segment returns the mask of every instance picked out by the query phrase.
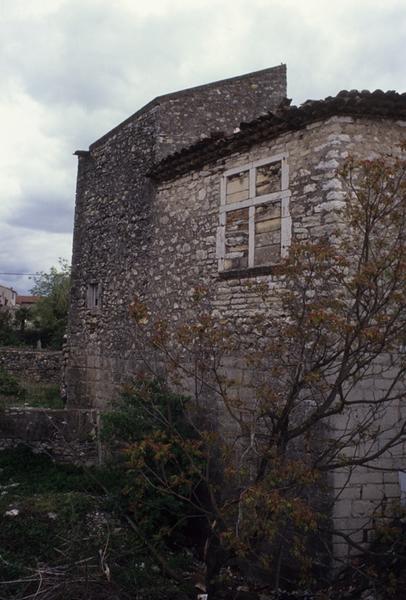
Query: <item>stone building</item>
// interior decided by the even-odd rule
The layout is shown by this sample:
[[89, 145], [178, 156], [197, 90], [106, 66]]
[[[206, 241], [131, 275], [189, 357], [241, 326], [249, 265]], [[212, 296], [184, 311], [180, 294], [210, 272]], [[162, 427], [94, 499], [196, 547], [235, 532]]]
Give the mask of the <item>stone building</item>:
[[10, 288], [0, 284], [0, 307], [6, 307], [11, 308], [15, 307], [16, 303], [16, 291], [12, 288]]
[[[242, 121], [250, 121], [277, 108], [286, 97], [286, 67], [282, 65], [277, 67], [156, 98], [128, 119], [91, 145], [89, 151], [77, 151], [79, 162], [72, 267], [72, 305], [70, 319], [70, 363], [66, 374], [70, 405], [105, 406], [114, 398], [118, 385], [131, 370], [132, 354], [132, 324], [127, 311], [135, 292], [150, 285], [149, 266], [156, 223], [152, 209], [155, 192], [154, 186], [147, 174], [153, 166], [172, 153], [208, 137], [232, 135]], [[186, 275], [190, 286], [198, 276], [201, 268], [198, 261], [187, 273], [180, 263], [185, 260], [185, 269], [192, 256], [188, 237], [175, 239], [169, 225], [169, 215], [162, 215], [162, 243], [168, 235], [180, 254], [176, 259], [177, 268]], [[155, 280], [158, 295], [164, 294], [160, 277]], [[203, 215], [206, 230], [210, 216]], [[168, 302], [173, 296], [172, 292], [167, 297]]]
[[[276, 278], [274, 267], [287, 252], [292, 239], [314, 239], [330, 232], [336, 219], [334, 209], [342, 206], [343, 190], [336, 170], [349, 154], [361, 158], [395, 154], [406, 134], [406, 96], [390, 92], [344, 92], [322, 101], [309, 101], [297, 109], [286, 101], [286, 67], [282, 66], [158, 98], [83, 151], [77, 151], [79, 161], [72, 273], [73, 286], [69, 338], [69, 362], [67, 370], [68, 402], [71, 406], [105, 407], [115, 396], [120, 385], [136, 370], [133, 328], [127, 307], [136, 293], [149, 300], [157, 311], [178, 320], [190, 306], [190, 289], [198, 283], [210, 288], [212, 309], [224, 319], [249, 321], [255, 316], [259, 299], [254, 288], [246, 285], [247, 280], [268, 284], [271, 295]], [[404, 468], [405, 444], [398, 446], [396, 454], [382, 459], [389, 470], [367, 471], [335, 474], [332, 489], [343, 489], [334, 507], [335, 524], [345, 534], [358, 529], [356, 540], [366, 541], [363, 523], [380, 500], [400, 497], [398, 470]], [[405, 407], [397, 407], [386, 416], [394, 426], [405, 417]], [[348, 547], [338, 538], [335, 543], [335, 555], [344, 555]], [[368, 398], [368, 389], [359, 390]]]

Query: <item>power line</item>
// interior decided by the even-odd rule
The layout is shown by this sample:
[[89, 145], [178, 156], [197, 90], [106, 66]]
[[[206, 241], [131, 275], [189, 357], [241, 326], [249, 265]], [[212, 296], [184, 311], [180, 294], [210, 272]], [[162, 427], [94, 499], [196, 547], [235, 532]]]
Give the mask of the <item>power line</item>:
[[22, 273], [4, 272], [0, 272], [0, 275], [5, 275], [22, 276], [35, 276], [40, 274], [38, 273]]

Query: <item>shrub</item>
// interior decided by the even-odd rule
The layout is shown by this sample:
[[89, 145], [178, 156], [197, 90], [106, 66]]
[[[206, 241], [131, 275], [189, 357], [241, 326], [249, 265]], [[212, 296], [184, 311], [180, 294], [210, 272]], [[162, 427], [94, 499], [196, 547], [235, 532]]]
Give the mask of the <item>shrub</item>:
[[[176, 545], [185, 543], [189, 518], [198, 519], [200, 503], [198, 499], [200, 475], [199, 470], [204, 468], [204, 460], [194, 430], [187, 417], [186, 410], [188, 399], [181, 395], [170, 392], [161, 381], [140, 379], [125, 389], [120, 402], [114, 411], [103, 416], [103, 437], [111, 445], [114, 453], [118, 450], [127, 474], [127, 483], [123, 491], [128, 500], [129, 509], [146, 536], [152, 536], [157, 543]], [[156, 478], [156, 473], [160, 473], [164, 485], [160, 485]]]
[[3, 368], [0, 368], [0, 398], [3, 397], [9, 398], [12, 397], [19, 400], [23, 400], [25, 396], [25, 391], [14, 376], [5, 371]]

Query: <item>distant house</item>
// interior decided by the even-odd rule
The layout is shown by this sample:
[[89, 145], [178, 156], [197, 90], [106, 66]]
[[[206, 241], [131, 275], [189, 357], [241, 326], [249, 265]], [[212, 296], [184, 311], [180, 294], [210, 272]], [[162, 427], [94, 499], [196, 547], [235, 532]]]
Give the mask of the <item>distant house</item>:
[[16, 303], [17, 293], [13, 288], [7, 287], [1, 284], [0, 285], [0, 307], [6, 307], [11, 308], [15, 307]]
[[16, 303], [17, 307], [24, 307], [29, 308], [38, 302], [41, 298], [41, 296], [29, 295], [17, 295], [15, 304]]

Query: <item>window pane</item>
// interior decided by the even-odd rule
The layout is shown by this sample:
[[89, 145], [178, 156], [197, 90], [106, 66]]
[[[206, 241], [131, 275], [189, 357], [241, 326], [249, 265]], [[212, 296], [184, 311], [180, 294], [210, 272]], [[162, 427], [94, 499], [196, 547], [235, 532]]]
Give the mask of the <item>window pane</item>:
[[281, 165], [281, 161], [276, 162], [261, 166], [256, 168], [256, 196], [260, 196], [281, 190], [281, 174], [282, 170]]
[[235, 202], [239, 202], [248, 199], [249, 195], [249, 171], [244, 171], [227, 177], [226, 188], [226, 203], [229, 204]]
[[254, 266], [272, 264], [279, 261], [281, 256], [281, 203], [280, 201], [271, 203], [259, 205], [255, 207], [255, 245]]
[[247, 207], [243, 209], [233, 210], [226, 213], [225, 242], [225, 252], [224, 269], [228, 270], [243, 269], [248, 267], [248, 216], [249, 212]]

